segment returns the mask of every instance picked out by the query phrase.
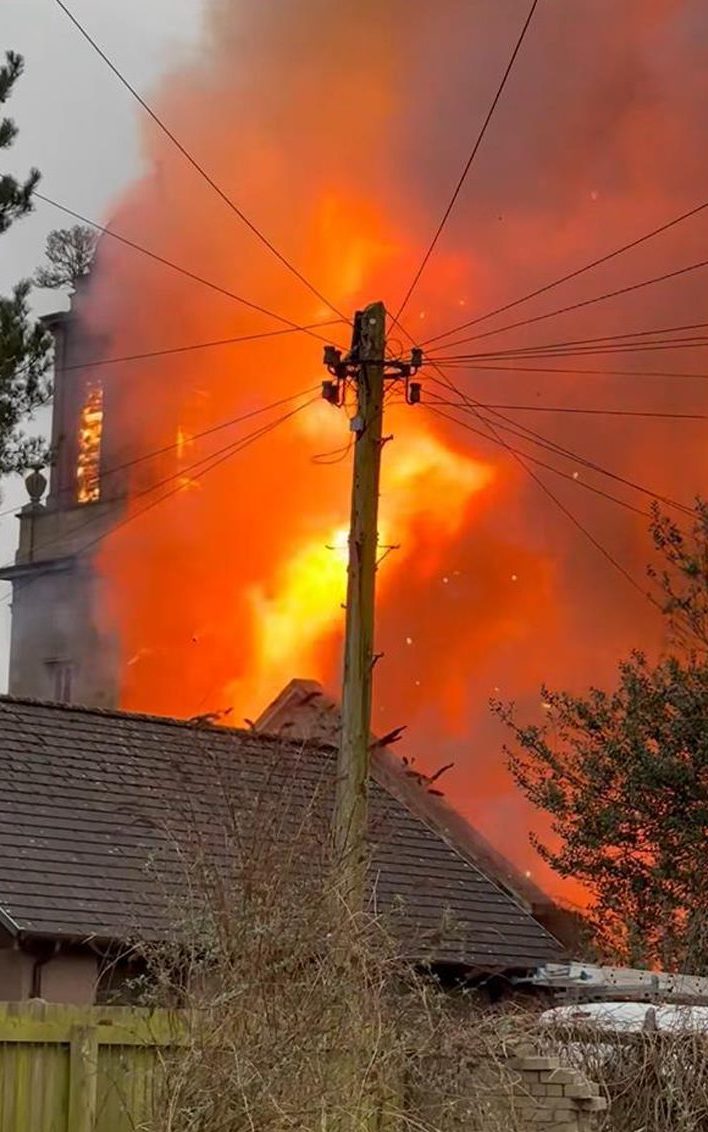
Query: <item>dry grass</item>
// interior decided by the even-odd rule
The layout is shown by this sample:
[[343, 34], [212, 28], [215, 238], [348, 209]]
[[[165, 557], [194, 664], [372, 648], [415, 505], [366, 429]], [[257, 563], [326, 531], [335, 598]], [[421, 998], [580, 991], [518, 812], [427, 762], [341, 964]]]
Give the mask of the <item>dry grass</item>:
[[[515, 1130], [510, 1102], [514, 1086], [499, 1039], [499, 1020], [475, 1012], [469, 995], [446, 996], [433, 979], [402, 959], [391, 921], [372, 909], [354, 915], [341, 900], [333, 874], [325, 814], [328, 807], [326, 782], [310, 784], [307, 798], [291, 796], [289, 776], [277, 790], [268, 767], [263, 770], [263, 789], [237, 810], [230, 805], [226, 780], [217, 823], [204, 823], [198, 795], [189, 802], [190, 812], [177, 813], [169, 834], [172, 861], [153, 864], [164, 872], [164, 892], [172, 907], [173, 937], [163, 944], [141, 948], [148, 972], [141, 985], [143, 1005], [179, 1009], [187, 1028], [187, 1043], [163, 1061], [161, 1097], [147, 1132], [273, 1132], [338, 1129]], [[461, 1079], [475, 1085], [461, 1090]], [[182, 875], [176, 884], [175, 860]]]
[[163, 1059], [158, 1105], [142, 1132], [365, 1132], [519, 1132], [528, 1127], [518, 1110], [519, 1086], [510, 1058], [519, 1044], [558, 1054], [599, 1084], [611, 1103], [599, 1126], [613, 1132], [708, 1132], [708, 1065], [705, 1040], [652, 1034], [632, 1036], [553, 1031], [540, 1027], [534, 1009], [486, 1008], [475, 992], [444, 992], [430, 975], [402, 959], [392, 920], [370, 911], [353, 915], [337, 895], [323, 815], [329, 806], [324, 785], [312, 784], [307, 799], [292, 797], [288, 775], [276, 791], [268, 767], [263, 770], [264, 790], [237, 811], [231, 806], [227, 781], [216, 822], [204, 823], [197, 794], [189, 804], [196, 809], [174, 815], [172, 864], [165, 868], [165, 892], [173, 907], [172, 939], [142, 950], [148, 973], [142, 985], [143, 1004], [179, 1009], [187, 1042]]
[[565, 1062], [581, 1069], [589, 1079], [598, 1083], [608, 1102], [608, 1110], [600, 1124], [601, 1132], [706, 1132], [708, 1128], [708, 1032], [670, 1032], [614, 1033], [589, 1025], [575, 1028], [555, 1028], [546, 1041], [548, 1050], [561, 1051]]

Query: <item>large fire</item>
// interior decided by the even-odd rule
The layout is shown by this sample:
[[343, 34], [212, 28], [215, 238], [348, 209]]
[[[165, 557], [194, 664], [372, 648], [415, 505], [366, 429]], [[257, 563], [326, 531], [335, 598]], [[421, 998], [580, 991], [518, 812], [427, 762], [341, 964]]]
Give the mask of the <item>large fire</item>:
[[[98, 561], [111, 593], [110, 626], [119, 630], [124, 660], [124, 706], [182, 716], [232, 707], [231, 719], [254, 718], [290, 678], [313, 676], [338, 691], [351, 453], [346, 411], [311, 399], [322, 374], [320, 338], [293, 333], [112, 367], [104, 442], [106, 461], [164, 449], [162, 456], [132, 466], [127, 486], [133, 519], [104, 543]], [[525, 5], [443, 0], [434, 5], [296, 0], [285, 5], [211, 0], [203, 51], [154, 97], [162, 115], [221, 187], [336, 308], [347, 313], [380, 298], [395, 311], [453, 186], [505, 62]], [[538, 709], [541, 680], [579, 686], [608, 677], [628, 647], [656, 645], [659, 630], [650, 609], [550, 502], [510, 455], [392, 394], [387, 407], [382, 496], [377, 685], [375, 727], [408, 723], [409, 749], [424, 764], [456, 763], [445, 784], [451, 799], [509, 852], [528, 862], [528, 811], [504, 772], [500, 736], [486, 709], [495, 694]], [[574, 5], [543, 5], [455, 212], [403, 320], [414, 337], [428, 336], [524, 293], [647, 230], [686, 208], [686, 178], [703, 183], [704, 72], [683, 20], [706, 23], [698, 4], [642, 0], [578, 0]], [[114, 210], [112, 227], [189, 270], [305, 326], [336, 317], [281, 266], [149, 122], [145, 129], [145, 174]], [[282, 329], [278, 323], [104, 239], [86, 316], [118, 355]], [[535, 415], [520, 421], [665, 493], [691, 498], [703, 447], [696, 426], [672, 424]], [[453, 379], [481, 401], [642, 407], [696, 406], [700, 382], [579, 377], [549, 364], [552, 373], [452, 372]], [[575, 314], [498, 340], [500, 348], [687, 322], [703, 297], [695, 274], [681, 289], [681, 319], [667, 318], [677, 292], [659, 287]], [[688, 261], [701, 220], [638, 252], [535, 303], [533, 314]], [[647, 554], [645, 522], [582, 490], [571, 478], [548, 484], [639, 577]], [[143, 515], [150, 485], [178, 473], [180, 489]], [[204, 430], [287, 398], [293, 402], [213, 435]], [[628, 370], [658, 369], [648, 353], [623, 362]], [[350, 329], [335, 324], [321, 335], [346, 347]], [[409, 346], [393, 329], [388, 345], [395, 353]], [[223, 461], [216, 453], [241, 439], [240, 449]]]
[[[321, 664], [322, 646], [340, 634], [346, 593], [346, 569], [348, 534], [344, 507], [341, 524], [331, 531], [321, 530], [284, 548], [284, 557], [269, 587], [260, 581], [249, 593], [254, 639], [247, 676], [227, 686], [227, 700], [241, 717], [272, 700], [297, 671], [328, 678]], [[449, 540], [461, 527], [473, 496], [491, 484], [494, 473], [490, 465], [454, 452], [419, 424], [411, 423], [406, 447], [392, 448], [379, 527], [381, 553], [378, 596], [385, 602], [388, 585], [395, 585], [398, 576], [424, 559], [433, 540]], [[332, 429], [332, 409], [327, 409], [328, 423], [321, 419], [317, 434], [321, 442], [331, 432], [333, 443], [340, 429]], [[314, 438], [312, 427], [319, 414], [314, 414], [302, 427]], [[389, 541], [395, 537], [401, 544]]]

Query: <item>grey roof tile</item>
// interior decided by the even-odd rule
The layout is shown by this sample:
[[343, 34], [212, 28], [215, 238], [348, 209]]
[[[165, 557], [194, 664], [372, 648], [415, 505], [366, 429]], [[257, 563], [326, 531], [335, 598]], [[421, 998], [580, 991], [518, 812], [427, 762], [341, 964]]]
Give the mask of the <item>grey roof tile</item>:
[[[247, 812], [257, 799], [288, 797], [279, 819], [282, 834], [294, 828], [307, 806], [313, 807], [324, 834], [331, 804], [335, 758], [331, 748], [227, 728], [201, 728], [174, 720], [71, 707], [0, 697], [0, 909], [26, 934], [119, 940], [142, 934], [154, 938], [169, 928], [164, 886], [178, 890], [184, 879], [173, 845], [178, 838], [196, 830], [215, 858], [227, 859], [222, 828], [228, 804]], [[561, 947], [554, 938], [520, 905], [384, 788], [372, 781], [370, 798], [371, 894], [381, 911], [401, 904], [404, 913], [394, 918], [405, 942], [415, 950], [422, 938], [430, 938], [430, 957], [484, 969], [526, 968], [559, 958]], [[149, 865], [156, 858], [162, 869], [159, 883]]]

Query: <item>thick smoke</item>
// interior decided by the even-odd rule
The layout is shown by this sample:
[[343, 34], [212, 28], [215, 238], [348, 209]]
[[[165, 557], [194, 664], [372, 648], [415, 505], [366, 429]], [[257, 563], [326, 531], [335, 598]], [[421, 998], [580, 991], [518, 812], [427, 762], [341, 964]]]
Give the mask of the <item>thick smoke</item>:
[[[342, 311], [378, 298], [396, 309], [463, 165], [526, 12], [526, 0], [439, 0], [433, 3], [309, 0], [213, 0], [201, 54], [155, 96], [160, 111], [195, 157], [268, 237]], [[491, 694], [537, 709], [540, 680], [578, 687], [609, 678], [620, 655], [633, 646], [658, 648], [662, 629], [650, 608], [507, 453], [421, 410], [391, 406], [386, 469], [411, 459], [437, 436], [441, 452], [412, 481], [409, 510], [390, 504], [399, 529], [385, 531], [388, 541], [405, 544], [382, 567], [376, 727], [408, 723], [408, 750], [426, 767], [456, 761], [445, 781], [449, 797], [511, 853], [526, 861], [529, 815], [503, 769], [501, 738], [485, 707]], [[698, 0], [543, 0], [465, 189], [403, 321], [420, 339], [502, 304], [641, 234], [699, 201], [705, 191], [706, 15]], [[185, 715], [235, 704], [235, 715], [255, 717], [265, 704], [244, 699], [275, 692], [283, 674], [319, 677], [337, 689], [341, 612], [329, 613], [316, 640], [295, 633], [266, 680], [253, 680], [254, 656], [264, 655], [258, 611], [270, 615], [301, 548], [321, 545], [347, 519], [349, 460], [313, 462], [312, 456], [347, 446], [346, 420], [317, 404], [117, 532], [99, 555], [123, 649], [126, 707]], [[297, 334], [115, 367], [106, 379], [107, 449], [115, 463], [319, 383], [322, 343]], [[110, 216], [114, 228], [203, 277], [300, 323], [335, 317], [267, 251], [149, 122], [145, 127], [146, 173]], [[123, 354], [276, 329], [273, 321], [106, 240], [89, 304], [91, 328], [105, 336], [107, 353]], [[480, 402], [699, 410], [706, 402], [704, 380], [641, 377], [645, 371], [702, 371], [702, 354], [684, 350], [569, 360], [570, 369], [637, 371], [633, 376], [454, 370], [451, 377]], [[702, 423], [517, 413], [518, 421], [651, 488], [689, 501], [702, 484]], [[702, 320], [706, 273], [700, 272], [478, 343], [480, 350], [524, 346]], [[699, 217], [614, 262], [487, 324], [501, 326], [702, 258], [708, 219]], [[640, 581], [648, 554], [645, 519], [542, 471], [552, 491]], [[138, 512], [152, 497], [139, 494], [175, 468], [173, 452], [133, 468], [131, 509]], [[454, 490], [444, 476], [466, 476], [470, 459], [494, 469], [489, 483], [456, 499], [455, 522], [445, 523]], [[261, 424], [258, 419], [187, 446], [183, 467]], [[646, 507], [648, 500], [552, 457], [564, 469]], [[384, 472], [383, 505], [395, 490]], [[325, 331], [343, 344], [346, 327]]]

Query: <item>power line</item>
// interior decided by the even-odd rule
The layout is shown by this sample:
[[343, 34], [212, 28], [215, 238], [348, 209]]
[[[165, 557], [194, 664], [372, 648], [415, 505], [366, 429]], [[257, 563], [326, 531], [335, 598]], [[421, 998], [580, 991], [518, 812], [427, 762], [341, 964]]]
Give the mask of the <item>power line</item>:
[[[546, 495], [566, 517], [603, 556], [624, 579], [648, 601], [659, 609], [658, 603], [642, 587], [633, 576], [572, 512], [548, 486], [540, 476], [529, 467], [523, 455], [506, 444], [502, 439], [497, 436], [497, 441], [507, 448], [515, 459]], [[486, 422], [493, 432], [497, 434], [494, 426]]]
[[400, 306], [396, 318], [396, 322], [405, 310], [435, 248], [462, 189], [468, 174], [477, 154], [512, 70], [535, 11], [539, 0], [532, 0], [530, 9], [493, 100], [463, 170], [440, 222]]
[[[507, 417], [496, 409], [489, 409], [490, 414], [504, 423], [498, 425], [499, 428], [521, 439], [527, 439], [533, 444], [598, 473], [635, 490], [659, 502], [672, 507], [687, 515], [692, 515], [691, 509], [678, 501], [658, 493], [640, 484], [606, 468], [572, 450], [567, 449], [539, 433]], [[485, 408], [480, 402], [468, 397], [460, 390], [455, 390], [466, 405], [465, 411], [471, 412], [488, 424], [492, 423], [480, 416], [479, 410]], [[453, 383], [449, 383], [445, 385], [446, 389]]]
[[[203, 464], [209, 464], [189, 480], [197, 480], [232, 456], [240, 452], [302, 411], [318, 400], [319, 395], [251, 433], [182, 469], [170, 476], [136, 494], [133, 498], [140, 498], [176, 479], [182, 481], [187, 473], [199, 467]], [[113, 533], [159, 503], [183, 490], [184, 484], [180, 482], [160, 499], [152, 502], [137, 512], [133, 512], [113, 527], [109, 533]], [[89, 544], [79, 549], [78, 553], [83, 554], [108, 535], [102, 535]]]
[[[566, 516], [629, 583], [635, 589], [654, 605], [657, 604], [653, 598], [645, 592], [632, 576], [562, 503], [545, 483], [528, 465], [523, 455], [512, 447], [499, 433], [493, 423], [482, 417], [478, 409], [473, 409], [479, 419], [490, 430], [496, 443], [507, 449], [516, 461]], [[465, 400], [469, 401], [440, 368], [437, 364], [433, 362], [433, 367], [440, 376], [437, 382], [450, 389]], [[395, 316], [393, 321], [410, 341], [414, 341], [411, 336]], [[632, 505], [626, 504], [615, 497], [610, 497], [616, 502], [631, 509]], [[494, 415], [506, 419], [496, 410], [491, 410]], [[599, 489], [595, 489], [598, 494], [610, 496]], [[531, 430], [523, 430], [532, 435]]]
[[[558, 498], [544, 482], [527, 464], [526, 459], [535, 459], [517, 451], [501, 436], [492, 422], [482, 416], [479, 410], [480, 402], [476, 403], [477, 407], [469, 404], [471, 400], [451, 381], [437, 363], [433, 362], [433, 367], [439, 375], [439, 379], [432, 379], [445, 388], [454, 392], [467, 403], [467, 411], [473, 412], [477, 417], [491, 432], [495, 442], [508, 450], [516, 461], [555, 504], [574, 526], [582, 532], [584, 536], [627, 582], [655, 607], [660, 608], [655, 599], [643, 589], [633, 576], [614, 557]], [[572, 453], [557, 446], [550, 446], [537, 434], [522, 425], [521, 439], [534, 438], [536, 443], [570, 459], [578, 460], [577, 454]], [[598, 493], [631, 510], [636, 510], [631, 505], [597, 489], [593, 489]], [[415, 345], [413, 338], [395, 316], [393, 320], [405, 336]], [[608, 473], [595, 464], [593, 469], [614, 478], [621, 479], [612, 473]], [[492, 414], [504, 421], [509, 420], [496, 409], [491, 409]], [[516, 435], [521, 435], [508, 426], [505, 431], [512, 432]], [[691, 512], [682, 505], [674, 503], [681, 510]], [[655, 497], [664, 502], [671, 502], [661, 497]], [[548, 470], [556, 470], [549, 465]]]
[[547, 375], [557, 374], [564, 375], [612, 376], [672, 379], [696, 379], [702, 381], [708, 380], [708, 374], [668, 371], [648, 371], [601, 369], [585, 369], [562, 367], [543, 367], [496, 365], [484, 364], [454, 366], [457, 370], [467, 372], [490, 372], [512, 374], [517, 373], [537, 373]]
[[569, 305], [510, 324], [459, 339], [451, 343], [447, 343], [447, 349], [467, 342], [480, 340], [506, 331], [523, 327], [609, 299], [633, 292], [654, 284], [666, 281], [708, 266], [708, 258], [663, 274], [628, 285]]
[[248, 217], [197, 160], [119, 69], [62, 0], [54, 0], [58, 6], [117, 78], [182, 155], [220, 198], [252, 233], [279, 261], [296, 278], [327, 307], [343, 318], [341, 313], [299, 270]]
[[[314, 386], [238, 416], [227, 420], [188, 436], [189, 443], [206, 437], [267, 412], [313, 392], [319, 386]], [[180, 447], [180, 440], [160, 448], [151, 450], [141, 455], [119, 464], [101, 468], [101, 475], [103, 479], [135, 466], [141, 463], [173, 451]], [[0, 513], [0, 518], [10, 514], [17, 515], [18, 505]], [[73, 494], [75, 489], [73, 485], [64, 489], [58, 495]], [[188, 469], [182, 469], [175, 475], [182, 476]], [[153, 490], [161, 484], [151, 486], [149, 490]]]
[[310, 329], [272, 311], [261, 305], [246, 299], [242, 296], [192, 271], [141, 245], [127, 237], [93, 220], [35, 190], [33, 196], [102, 233], [180, 274], [220, 294], [287, 326], [292, 330], [301, 331], [328, 345], [330, 340]]
[[685, 339], [681, 339], [644, 343], [617, 343], [604, 346], [590, 346], [572, 349], [533, 347], [527, 347], [505, 351], [489, 351], [485, 353], [438, 356], [433, 359], [447, 365], [454, 365], [470, 361], [515, 359], [522, 360], [565, 358], [575, 358], [647, 352], [656, 352], [675, 349], [701, 349], [708, 345], [708, 339], [704, 338]]
[[[569, 406], [554, 406], [498, 403], [480, 403], [481, 408], [551, 413], [625, 417], [699, 421], [708, 419], [708, 414], [617, 409], [609, 409]], [[450, 407], [468, 407], [466, 402], [458, 402], [438, 400], [435, 404], [444, 404]]]
[[[463, 398], [465, 396], [451, 381], [440, 367], [435, 360], [430, 360], [426, 359], [432, 366], [439, 376], [439, 383], [446, 387], [452, 392]], [[418, 344], [407, 329], [400, 321], [398, 315], [393, 315], [390, 311], [386, 311], [393, 323], [409, 341], [415, 347], [420, 348]]]
[[652, 513], [642, 509], [589, 483], [530, 454], [517, 448], [500, 438], [486, 433], [470, 424], [448, 414], [439, 409], [438, 404], [448, 404], [441, 401], [431, 405], [425, 401], [421, 403], [436, 415], [450, 421], [511, 453], [520, 455], [533, 463], [576, 485], [643, 517], [650, 518]]
[[[196, 433], [187, 438], [189, 442], [199, 440], [223, 430], [272, 410], [313, 392], [316, 387], [311, 387], [307, 389], [280, 399], [267, 405], [222, 422]], [[112, 475], [179, 448], [181, 442], [177, 441], [158, 449], [141, 455], [123, 463], [104, 470], [104, 475]], [[182, 476], [187, 469], [182, 469], [177, 475]]]
[[[498, 427], [524, 439], [530, 439], [532, 443], [591, 469], [648, 495], [656, 501], [670, 506], [687, 515], [692, 515], [692, 511], [683, 504], [666, 496], [660, 495], [615, 473], [610, 471], [570, 450], [565, 449], [548, 438], [507, 417], [497, 409], [489, 408], [491, 415], [506, 423]], [[468, 396], [454, 384], [434, 360], [431, 364], [440, 377], [431, 379], [456, 395], [467, 405], [467, 411], [471, 411], [490, 428], [494, 428], [491, 422], [480, 416], [479, 409], [485, 407], [478, 401]], [[416, 345], [410, 334], [395, 316], [393, 321], [407, 338]]]
[[[626, 340], [671, 334], [689, 330], [704, 329], [708, 327], [708, 322], [691, 323], [665, 327], [644, 329], [617, 334], [603, 335], [582, 339], [565, 340], [558, 342], [545, 343], [519, 348], [524, 351], [564, 348], [617, 342], [618, 344]], [[426, 351], [426, 356], [441, 358], [448, 356]], [[440, 347], [444, 349], [452, 348], [454, 344], [450, 343]], [[690, 339], [678, 338], [677, 342], [687, 341]], [[664, 340], [670, 343], [673, 339], [668, 338]], [[704, 334], [700, 340], [706, 339]], [[501, 351], [505, 353], [512, 351]]]
[[[503, 422], [497, 427], [521, 439], [527, 439], [533, 444], [582, 466], [589, 468], [624, 485], [640, 492], [656, 501], [672, 507], [685, 514], [692, 514], [691, 509], [678, 501], [658, 493], [640, 484], [606, 468], [572, 450], [565, 448], [549, 438], [507, 417], [497, 410], [489, 409], [493, 416]], [[468, 398], [459, 390], [457, 390], [467, 405], [466, 411], [470, 411], [479, 416], [478, 410], [485, 407], [479, 402]]]
[[[319, 395], [277, 419], [185, 468], [136, 494], [133, 499], [142, 498], [175, 479], [182, 481], [186, 473], [202, 465], [206, 465], [192, 480], [199, 480], [210, 471], [246, 448], [318, 400]], [[106, 531], [74, 551], [75, 555], [84, 555], [109, 536], [184, 489], [183, 481], [162, 496], [130, 514]], [[48, 572], [51, 568], [33, 570], [32, 576], [23, 583], [21, 580], [12, 584], [21, 588], [38, 576]], [[44, 543], [40, 548], [42, 552], [62, 539], [57, 538]], [[100, 517], [93, 517], [77, 529], [82, 530], [96, 521], [100, 521]], [[0, 604], [8, 604], [14, 595], [14, 589]]]
[[[268, 339], [295, 333], [295, 328], [243, 335], [229, 338], [143, 352], [111, 357], [58, 367], [61, 373], [65, 373], [85, 369], [92, 369], [117, 364], [149, 359], [166, 356], [264, 339]], [[304, 331], [341, 324], [340, 318], [326, 322], [313, 323], [299, 329]]]
[[[471, 409], [490, 431], [496, 443], [507, 449], [517, 462], [566, 516], [629, 583], [636, 590], [653, 605], [657, 607], [657, 602], [649, 594], [645, 592], [633, 577], [561, 502], [535, 472], [529, 467], [523, 455], [512, 447], [507, 440], [500, 436], [494, 424], [483, 417], [478, 409]], [[433, 367], [440, 376], [433, 380], [455, 393], [469, 403], [470, 399], [452, 382], [437, 364], [433, 362]], [[415, 345], [415, 341], [395, 315], [394, 322], [405, 336]], [[490, 410], [493, 414], [503, 420], [507, 419], [497, 410]], [[613, 496], [614, 501], [632, 509], [632, 505], [628, 505]], [[528, 435], [534, 436], [531, 430], [523, 429]], [[600, 494], [608, 494], [596, 489]]]
[[328, 466], [336, 464], [344, 461], [351, 451], [354, 444], [354, 434], [352, 433], [347, 443], [335, 449], [322, 453], [317, 453], [311, 457], [311, 462], [316, 464]]
[[708, 207], [708, 200], [676, 217], [634, 240], [537, 289], [517, 299], [505, 304], [449, 330], [429, 338], [424, 344], [429, 344], [482, 322], [494, 316], [505, 312], [593, 269], [669, 230], [683, 221], [696, 215]]

